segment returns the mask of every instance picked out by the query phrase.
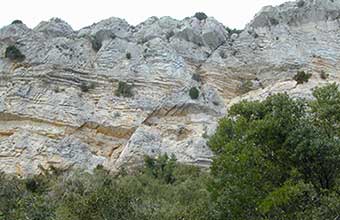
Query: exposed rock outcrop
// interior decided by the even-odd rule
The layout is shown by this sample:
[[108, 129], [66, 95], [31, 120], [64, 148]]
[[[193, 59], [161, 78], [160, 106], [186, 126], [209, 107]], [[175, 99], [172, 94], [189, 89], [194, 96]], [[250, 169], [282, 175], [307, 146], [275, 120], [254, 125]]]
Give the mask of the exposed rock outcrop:
[[[287, 92], [294, 96], [309, 97], [312, 88], [334, 81], [339, 82], [340, 44], [340, 0], [306, 0], [286, 3], [277, 7], [268, 6], [261, 10], [240, 34], [231, 34], [221, 23], [210, 17], [201, 21], [194, 17], [180, 21], [167, 17], [158, 18], [152, 17], [135, 27], [118, 18], [110, 18], [77, 31], [73, 30], [66, 22], [56, 18], [41, 23], [33, 30], [22, 24], [12, 24], [0, 29], [0, 50], [2, 54], [0, 60], [0, 170], [21, 175], [37, 173], [52, 166], [62, 169], [81, 168], [90, 170], [98, 165], [103, 165], [112, 170], [124, 165], [137, 163], [144, 154], [174, 153], [181, 162], [209, 166], [212, 154], [205, 142], [214, 131], [219, 118], [226, 114], [229, 105], [241, 99], [259, 99], [277, 92]], [[27, 58], [21, 62], [15, 62], [5, 58], [4, 53], [8, 45], [15, 45]], [[292, 78], [301, 69], [313, 75], [307, 84], [297, 85]], [[117, 96], [118, 82], [126, 82], [131, 88], [132, 97]], [[191, 99], [188, 91], [193, 87], [197, 87], [200, 93], [198, 99]], [[327, 80], [319, 74], [328, 75]]]

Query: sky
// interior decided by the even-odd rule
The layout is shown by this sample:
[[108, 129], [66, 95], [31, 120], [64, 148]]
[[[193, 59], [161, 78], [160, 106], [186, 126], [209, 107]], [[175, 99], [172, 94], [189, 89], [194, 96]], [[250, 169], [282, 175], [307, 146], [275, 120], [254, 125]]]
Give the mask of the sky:
[[234, 28], [242, 29], [264, 5], [278, 5], [288, 0], [165, 0], [92, 0], [3, 0], [1, 4], [0, 23], [0, 27], [10, 24], [14, 20], [18, 19], [22, 21], [31, 28], [35, 27], [39, 22], [48, 20], [53, 17], [58, 17], [64, 20], [72, 26], [76, 30], [107, 18], [112, 17], [118, 17], [123, 18], [128, 21], [131, 25], [136, 25], [152, 16], [170, 16], [177, 19], [182, 19], [186, 17], [191, 16], [196, 12], [201, 11], [205, 12], [209, 16], [214, 17], [225, 25]]

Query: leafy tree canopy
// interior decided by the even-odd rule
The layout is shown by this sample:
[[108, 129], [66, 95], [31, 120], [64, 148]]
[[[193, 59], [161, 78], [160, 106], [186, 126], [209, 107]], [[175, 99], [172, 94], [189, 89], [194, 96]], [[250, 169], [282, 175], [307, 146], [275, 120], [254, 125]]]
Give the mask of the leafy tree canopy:
[[340, 175], [340, 142], [339, 138], [340, 114], [340, 93], [336, 84], [332, 84], [325, 87], [316, 89], [313, 93], [315, 99], [311, 101], [290, 98], [287, 94], [280, 94], [269, 97], [263, 101], [244, 101], [231, 107], [229, 115], [220, 121], [216, 134], [211, 138], [209, 145], [216, 155], [212, 168], [212, 180], [211, 188], [214, 200], [217, 204], [220, 219], [335, 219], [340, 216], [340, 187], [339, 183]]

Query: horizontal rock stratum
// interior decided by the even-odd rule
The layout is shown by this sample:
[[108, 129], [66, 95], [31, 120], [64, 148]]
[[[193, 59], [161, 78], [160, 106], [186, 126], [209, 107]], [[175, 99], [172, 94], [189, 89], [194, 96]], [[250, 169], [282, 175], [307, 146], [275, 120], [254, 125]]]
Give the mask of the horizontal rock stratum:
[[[54, 18], [31, 29], [21, 22], [16, 22], [0, 29], [0, 171], [21, 175], [36, 174], [52, 166], [61, 169], [80, 168], [90, 170], [100, 164], [111, 170], [138, 163], [143, 155], [175, 154], [180, 162], [209, 166], [212, 154], [206, 142], [215, 129], [219, 119], [227, 113], [228, 106], [242, 99], [260, 99], [277, 92], [286, 92], [295, 97], [310, 97], [312, 89], [330, 82], [339, 82], [340, 56], [340, 0], [306, 0], [286, 3], [276, 7], [265, 6], [245, 28], [241, 33], [234, 33], [212, 17], [200, 20], [194, 16], [180, 21], [167, 17], [152, 17], [137, 26], [131, 26], [124, 20], [112, 17], [77, 31], [60, 19]], [[13, 44], [25, 57], [24, 61], [6, 58], [6, 49]], [[292, 78], [300, 70], [313, 75], [307, 83], [299, 84]], [[200, 91], [197, 99], [190, 97], [190, 90], [195, 87]]]

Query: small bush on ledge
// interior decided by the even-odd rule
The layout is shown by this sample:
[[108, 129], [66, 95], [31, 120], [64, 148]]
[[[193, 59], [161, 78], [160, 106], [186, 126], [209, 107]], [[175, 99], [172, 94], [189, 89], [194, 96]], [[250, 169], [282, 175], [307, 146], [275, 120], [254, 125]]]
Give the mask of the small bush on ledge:
[[115, 94], [120, 97], [122, 96], [123, 97], [132, 97], [133, 95], [132, 90], [132, 86], [128, 84], [125, 82], [119, 81], [118, 86], [118, 87]]
[[80, 88], [82, 92], [87, 92], [91, 89], [94, 89], [95, 88], [95, 84], [93, 83], [89, 83], [83, 82], [80, 84]]
[[201, 21], [206, 19], [209, 17], [203, 12], [198, 12], [196, 13], [195, 13], [194, 17], [195, 17], [199, 20]]
[[16, 46], [12, 45], [7, 47], [5, 53], [5, 57], [8, 58], [13, 61], [18, 61], [20, 62], [24, 60], [25, 58], [25, 54], [24, 56], [21, 52]]
[[225, 28], [228, 33], [229, 38], [230, 37], [235, 33], [238, 35], [244, 30], [240, 30], [233, 28], [235, 29], [232, 29], [228, 27]]
[[10, 24], [22, 24], [24, 23], [20, 20], [15, 20]]
[[296, 75], [292, 78], [298, 83], [296, 84], [302, 84], [308, 82], [312, 75], [313, 74], [309, 74], [304, 71], [298, 71]]
[[192, 87], [189, 92], [189, 94], [192, 100], [193, 99], [198, 99], [199, 95], [199, 91], [196, 87]]

